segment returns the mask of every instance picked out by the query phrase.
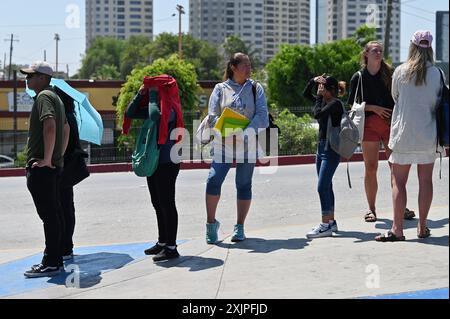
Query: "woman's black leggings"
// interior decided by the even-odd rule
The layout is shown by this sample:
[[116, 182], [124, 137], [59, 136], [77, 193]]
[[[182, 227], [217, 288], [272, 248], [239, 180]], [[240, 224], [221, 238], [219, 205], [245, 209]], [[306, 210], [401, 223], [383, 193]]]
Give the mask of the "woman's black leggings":
[[164, 243], [169, 246], [176, 246], [176, 239], [178, 223], [178, 215], [175, 200], [175, 187], [176, 181], [180, 168], [180, 164], [168, 163], [160, 163], [157, 169], [151, 177], [147, 177], [147, 183], [151, 196], [151, 200], [157, 215], [158, 229], [159, 234], [158, 241], [160, 243]]

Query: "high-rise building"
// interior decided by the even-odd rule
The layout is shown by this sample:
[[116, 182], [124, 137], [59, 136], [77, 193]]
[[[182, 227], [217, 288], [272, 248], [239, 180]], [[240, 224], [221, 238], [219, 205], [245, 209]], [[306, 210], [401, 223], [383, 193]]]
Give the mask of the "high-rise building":
[[445, 62], [449, 62], [449, 11], [437, 11], [436, 14], [436, 55], [436, 60]]
[[[352, 37], [359, 26], [366, 24], [376, 28], [377, 39], [384, 42], [384, 33], [386, 28], [387, 12], [387, 0], [328, 0], [327, 6], [323, 5], [324, 1], [318, 1], [323, 3], [319, 6], [319, 10], [327, 10], [327, 41], [330, 41]], [[389, 55], [394, 63], [400, 61], [400, 28], [401, 22], [400, 13], [401, 5], [399, 0], [393, 0], [389, 42], [390, 42]], [[317, 13], [317, 17], [323, 17], [324, 13], [322, 11]], [[322, 29], [323, 24], [320, 21]]]
[[86, 0], [86, 45], [88, 48], [96, 36], [108, 36], [120, 39], [126, 39], [133, 35], [145, 35], [151, 39], [153, 36], [153, 0]]
[[315, 42], [316, 44], [323, 43], [327, 42], [328, 40], [328, 27], [327, 29], [328, 23], [328, 0], [316, 0], [316, 17], [315, 21], [316, 29]]
[[278, 52], [281, 43], [294, 44], [309, 44], [310, 29], [309, 0], [303, 0], [217, 0], [190, 0], [190, 33], [195, 37], [217, 45], [223, 44], [226, 38], [231, 35], [237, 35], [245, 42], [252, 45], [252, 48], [260, 51], [262, 60], [266, 62]]

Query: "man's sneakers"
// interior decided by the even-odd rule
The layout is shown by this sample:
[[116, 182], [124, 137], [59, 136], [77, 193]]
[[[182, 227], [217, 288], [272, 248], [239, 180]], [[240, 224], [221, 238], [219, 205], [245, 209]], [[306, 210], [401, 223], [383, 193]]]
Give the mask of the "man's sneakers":
[[65, 271], [63, 266], [51, 266], [45, 265], [41, 263], [42, 264], [35, 265], [31, 267], [31, 269], [25, 272], [24, 275], [29, 278], [50, 277], [58, 275]]
[[218, 240], [218, 231], [220, 227], [220, 224], [216, 219], [214, 223], [207, 223], [206, 226], [206, 240], [207, 244], [215, 244]]
[[173, 249], [172, 249], [168, 247], [163, 247], [163, 249], [157, 254], [153, 257], [153, 261], [155, 261], [155, 262], [168, 260], [180, 257], [180, 256], [175, 246]]
[[73, 252], [66, 254], [62, 256], [64, 262], [65, 261], [71, 260], [75, 257], [74, 256]]
[[[319, 225], [314, 228], [310, 232], [306, 234], [306, 237], [309, 239], [327, 237], [332, 237], [333, 230], [332, 228], [332, 224], [326, 223], [320, 223]], [[336, 227], [337, 229], [337, 224]]]
[[244, 232], [244, 226], [241, 224], [237, 224], [234, 226], [234, 230], [233, 235], [231, 239], [232, 242], [237, 242], [244, 241], [246, 238]]

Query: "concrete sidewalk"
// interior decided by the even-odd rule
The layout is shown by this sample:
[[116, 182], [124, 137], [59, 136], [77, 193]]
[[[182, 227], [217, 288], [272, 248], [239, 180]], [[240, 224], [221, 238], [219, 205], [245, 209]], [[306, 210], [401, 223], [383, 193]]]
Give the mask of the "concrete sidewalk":
[[307, 224], [258, 229], [247, 231], [247, 240], [240, 243], [230, 243], [230, 234], [220, 232], [221, 242], [216, 245], [206, 245], [204, 238], [185, 239], [179, 243], [179, 251], [182, 257], [176, 260], [155, 264], [150, 257], [144, 255], [142, 250], [153, 243], [142, 243], [119, 247], [92, 247], [88, 250], [75, 249], [75, 259], [66, 264], [66, 270], [76, 269], [75, 274], [66, 274], [56, 278], [26, 279], [20, 275], [25, 269], [18, 267], [18, 263], [25, 258], [28, 266], [31, 258], [37, 260], [41, 257], [38, 251], [8, 251], [2, 253], [0, 268], [3, 277], [0, 290], [0, 298], [127, 298], [238, 299], [357, 298], [444, 288], [448, 299], [449, 275], [449, 233], [448, 216], [449, 206], [431, 207], [429, 226], [433, 235], [427, 239], [418, 239], [416, 235], [417, 219], [405, 222], [406, 242], [388, 243], [378, 243], [373, 240], [375, 235], [389, 229], [391, 221], [381, 218], [376, 224], [365, 223], [361, 217], [339, 219], [339, 232], [332, 238], [307, 240], [304, 235], [315, 225]]

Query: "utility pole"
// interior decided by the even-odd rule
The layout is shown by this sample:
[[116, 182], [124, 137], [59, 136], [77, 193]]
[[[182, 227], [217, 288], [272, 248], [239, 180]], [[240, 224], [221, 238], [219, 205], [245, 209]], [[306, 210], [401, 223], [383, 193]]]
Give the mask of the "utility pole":
[[5, 80], [6, 76], [6, 52], [4, 53], [3, 72], [3, 80]]
[[18, 86], [17, 81], [17, 70], [13, 70], [13, 80], [14, 84], [13, 91], [13, 141], [14, 145], [13, 147], [14, 159], [17, 159], [17, 90]]
[[67, 63], [66, 65], [67, 79], [69, 79], [69, 66]]
[[13, 42], [19, 42], [19, 40], [14, 40], [14, 36], [15, 35], [11, 34], [11, 38], [9, 39], [4, 39], [4, 41], [10, 41], [10, 56], [9, 67], [8, 76], [8, 80], [10, 80], [12, 71], [12, 58], [13, 46]]
[[54, 37], [54, 39], [56, 42], [56, 64], [55, 73], [57, 76], [58, 70], [58, 42], [60, 41], [60, 37], [58, 33], [56, 33]]
[[44, 62], [46, 62], [46, 50], [44, 50]]
[[185, 14], [184, 7], [180, 5], [177, 5], [176, 8], [177, 12], [178, 10], [179, 20], [179, 41], [178, 50], [179, 58], [182, 59], [182, 17], [181, 19], [182, 14]]
[[384, 40], [384, 58], [388, 60], [389, 55], [390, 43], [390, 32], [392, 16], [392, 1], [394, 0], [387, 0], [387, 11], [386, 22]]

